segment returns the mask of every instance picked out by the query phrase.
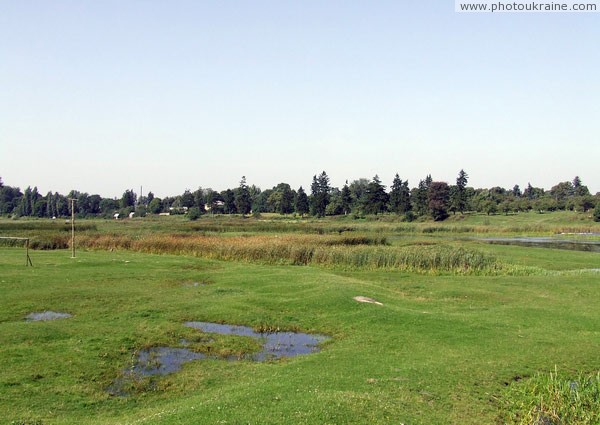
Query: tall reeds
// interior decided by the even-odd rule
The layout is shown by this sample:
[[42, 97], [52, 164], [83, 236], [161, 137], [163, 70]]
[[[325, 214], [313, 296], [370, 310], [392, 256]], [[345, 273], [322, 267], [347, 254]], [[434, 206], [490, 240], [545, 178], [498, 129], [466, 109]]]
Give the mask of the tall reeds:
[[243, 261], [267, 264], [314, 265], [355, 269], [389, 269], [431, 273], [443, 272], [468, 273], [491, 271], [499, 268], [494, 258], [475, 250], [444, 245], [396, 247], [387, 245], [385, 237], [361, 235], [286, 235], [282, 236], [254, 235], [227, 237], [193, 235], [189, 234], [169, 235], [147, 235], [136, 238], [115, 234], [111, 235], [86, 236], [81, 238], [79, 244], [88, 248], [109, 249], [127, 249], [158, 254], [184, 254], [213, 259]]

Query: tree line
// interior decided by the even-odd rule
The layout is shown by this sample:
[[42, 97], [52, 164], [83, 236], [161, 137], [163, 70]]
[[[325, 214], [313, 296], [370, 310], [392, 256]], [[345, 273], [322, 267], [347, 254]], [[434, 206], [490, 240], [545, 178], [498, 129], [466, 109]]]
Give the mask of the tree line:
[[187, 189], [183, 194], [159, 198], [150, 192], [145, 196], [139, 196], [132, 190], [126, 190], [120, 198], [107, 198], [73, 190], [66, 195], [49, 192], [45, 195], [40, 194], [36, 188], [27, 187], [24, 191], [4, 184], [0, 177], [0, 216], [55, 218], [70, 216], [70, 199], [74, 199], [75, 213], [80, 217], [107, 217], [154, 214], [186, 214], [192, 221], [204, 214], [251, 214], [270, 213], [308, 215], [319, 217], [351, 214], [356, 217], [383, 214], [396, 214], [408, 222], [420, 217], [428, 217], [437, 221], [445, 220], [450, 214], [473, 212], [489, 214], [505, 214], [534, 211], [541, 213], [558, 210], [570, 210], [586, 212], [595, 208], [595, 216], [600, 222], [600, 192], [593, 196], [578, 176], [571, 181], [560, 182], [547, 191], [529, 184], [522, 190], [517, 184], [511, 189], [496, 187], [478, 190], [468, 186], [468, 174], [461, 169], [454, 184], [433, 180], [429, 174], [411, 189], [408, 182], [396, 174], [388, 190], [376, 174], [372, 179], [361, 178], [346, 184], [341, 188], [331, 186], [329, 177], [325, 171], [313, 176], [308, 193], [302, 186], [294, 190], [288, 183], [280, 183], [272, 188], [263, 190], [254, 185], [248, 185], [244, 176], [237, 187], [219, 191], [200, 187], [194, 191]]

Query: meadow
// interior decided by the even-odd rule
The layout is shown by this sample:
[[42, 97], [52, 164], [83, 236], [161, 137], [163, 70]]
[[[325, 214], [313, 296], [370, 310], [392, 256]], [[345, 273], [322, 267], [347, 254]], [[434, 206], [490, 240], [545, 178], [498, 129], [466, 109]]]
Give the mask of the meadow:
[[[581, 213], [561, 212], [508, 216], [460, 215], [443, 222], [402, 223], [389, 216], [356, 220], [351, 218], [307, 219], [266, 215], [260, 218], [204, 217], [194, 223], [181, 217], [159, 217], [116, 221], [78, 220], [76, 230], [77, 258], [69, 258], [70, 225], [64, 222], [0, 219], [0, 236], [31, 237], [33, 267], [25, 267], [24, 249], [4, 241], [0, 249], [0, 360], [4, 366], [0, 379], [0, 424], [390, 424], [600, 424], [600, 253], [489, 244], [480, 238], [491, 236], [551, 236], [563, 233], [600, 233], [600, 226]], [[256, 330], [289, 330], [330, 336], [315, 353], [263, 362], [224, 360], [258, 350], [255, 341], [245, 337], [209, 334], [184, 326], [189, 320], [250, 326]], [[127, 381], [120, 392], [110, 391], [136, 364], [139, 351], [154, 347], [185, 347], [215, 356], [186, 363], [179, 372]], [[26, 321], [30, 312], [65, 312], [72, 317], [49, 321]], [[371, 297], [382, 305], [356, 302], [355, 296]]]

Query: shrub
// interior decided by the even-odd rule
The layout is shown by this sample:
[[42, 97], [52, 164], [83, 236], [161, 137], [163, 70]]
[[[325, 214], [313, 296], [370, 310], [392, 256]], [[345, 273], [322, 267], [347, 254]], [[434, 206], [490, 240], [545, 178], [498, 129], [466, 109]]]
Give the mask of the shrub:
[[187, 218], [192, 221], [198, 220], [197, 219], [201, 216], [200, 211], [198, 207], [191, 207], [193, 208], [189, 208], [187, 212]]
[[598, 203], [594, 210], [593, 218], [595, 222], [600, 222], [600, 203]]

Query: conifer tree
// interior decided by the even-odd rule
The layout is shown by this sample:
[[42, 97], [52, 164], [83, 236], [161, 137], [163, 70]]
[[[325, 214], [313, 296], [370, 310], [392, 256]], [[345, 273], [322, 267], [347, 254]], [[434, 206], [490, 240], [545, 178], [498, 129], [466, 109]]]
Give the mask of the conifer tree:
[[301, 185], [297, 192], [296, 200], [295, 205], [295, 211], [302, 216], [310, 211], [309, 210], [309, 202], [308, 197]]
[[246, 177], [243, 175], [239, 186], [235, 194], [235, 203], [238, 213], [245, 215], [250, 213], [252, 206], [252, 202], [250, 194], [249, 189], [246, 183]]
[[329, 202], [329, 191], [330, 193], [329, 178], [324, 170], [319, 176], [313, 176], [313, 181], [311, 185], [311, 213], [317, 217], [321, 217], [325, 216], [326, 209]]
[[346, 215], [351, 212], [352, 202], [352, 197], [347, 181], [346, 182], [341, 191], [341, 208], [344, 215]]
[[378, 175], [375, 175], [372, 180], [369, 184], [367, 188], [367, 203], [365, 206], [365, 212], [369, 214], [375, 214], [382, 213], [386, 211], [387, 207], [388, 196], [385, 190], [385, 186], [382, 185]]

